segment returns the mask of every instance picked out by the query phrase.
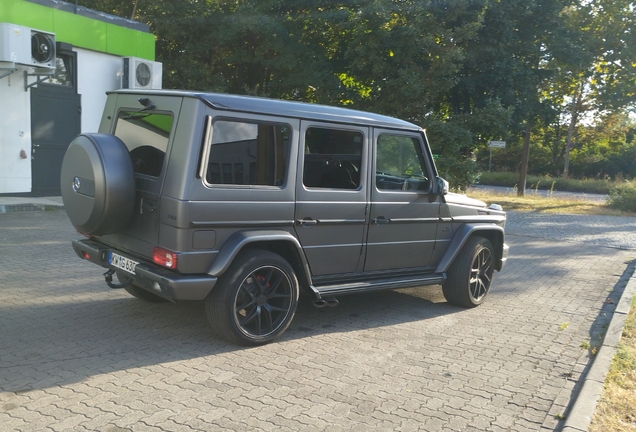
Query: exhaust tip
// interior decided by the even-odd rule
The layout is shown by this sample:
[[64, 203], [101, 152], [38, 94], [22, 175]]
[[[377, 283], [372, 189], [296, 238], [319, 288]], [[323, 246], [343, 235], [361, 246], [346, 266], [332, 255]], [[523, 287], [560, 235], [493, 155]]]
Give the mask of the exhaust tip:
[[327, 306], [332, 307], [338, 306], [339, 305], [339, 301], [334, 297], [330, 297], [325, 299]]
[[313, 305], [317, 308], [324, 308], [326, 305], [327, 307], [327, 301], [324, 299], [320, 298], [313, 301]]

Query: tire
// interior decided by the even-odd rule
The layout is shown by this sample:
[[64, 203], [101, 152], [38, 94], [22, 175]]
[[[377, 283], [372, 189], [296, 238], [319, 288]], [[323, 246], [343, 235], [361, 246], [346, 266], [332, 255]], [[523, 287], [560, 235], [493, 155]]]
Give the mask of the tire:
[[454, 305], [469, 308], [476, 307], [483, 302], [491, 287], [494, 270], [494, 250], [490, 241], [482, 237], [475, 236], [469, 238], [459, 254], [451, 265], [447, 274], [447, 278], [442, 287], [444, 296], [448, 302]]
[[135, 179], [131, 157], [125, 144], [116, 136], [105, 134], [83, 134], [76, 137], [69, 146], [64, 157], [61, 170], [61, 192], [66, 212], [74, 227], [82, 234], [97, 236], [119, 232], [126, 226], [132, 217], [135, 197]]
[[222, 338], [232, 343], [251, 346], [269, 343], [282, 335], [292, 321], [298, 305], [299, 291], [298, 281], [291, 265], [282, 257], [272, 252], [258, 249], [252, 249], [240, 253], [212, 291], [205, 300], [206, 313], [213, 331]]
[[[153, 303], [161, 303], [168, 302], [168, 300], [156, 295], [149, 291], [144, 289], [134, 283], [123, 289], [136, 298], [146, 302]], [[116, 276], [119, 282], [120, 283], [124, 283], [131, 279], [130, 278], [118, 271], [115, 272]]]

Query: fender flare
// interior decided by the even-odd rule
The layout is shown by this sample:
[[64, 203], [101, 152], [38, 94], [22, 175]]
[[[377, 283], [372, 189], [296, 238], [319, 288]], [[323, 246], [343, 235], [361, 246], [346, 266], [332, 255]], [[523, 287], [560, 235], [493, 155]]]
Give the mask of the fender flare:
[[310, 268], [298, 239], [288, 232], [275, 230], [263, 231], [241, 231], [233, 234], [220, 249], [218, 254], [208, 272], [209, 275], [217, 277], [223, 274], [229, 267], [240, 251], [249, 244], [275, 241], [280, 242], [286, 242], [292, 244], [296, 251], [300, 260], [304, 274], [310, 285], [312, 284]]
[[472, 224], [468, 223], [461, 226], [454, 236], [444, 256], [436, 268], [436, 273], [442, 273], [446, 272], [470, 236], [475, 232], [484, 231], [495, 232], [495, 235], [500, 239], [495, 246], [495, 255], [499, 258], [501, 258], [503, 254], [504, 236], [504, 229], [500, 226], [489, 224]]

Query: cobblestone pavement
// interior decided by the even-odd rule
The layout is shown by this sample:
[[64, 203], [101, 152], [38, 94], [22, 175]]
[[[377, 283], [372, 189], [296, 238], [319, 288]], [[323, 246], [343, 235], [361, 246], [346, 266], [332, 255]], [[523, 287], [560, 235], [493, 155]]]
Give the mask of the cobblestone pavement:
[[[0, 431], [68, 430], [114, 432], [118, 431], [323, 430], [335, 431], [550, 430], [558, 426], [554, 416], [564, 412], [572, 386], [582, 369], [576, 364], [585, 353], [579, 345], [590, 339], [594, 321], [608, 310], [608, 297], [636, 251], [539, 237], [540, 233], [566, 231], [566, 227], [545, 225], [539, 219], [511, 213], [510, 234], [511, 257], [506, 269], [496, 276], [494, 288], [485, 304], [469, 311], [447, 305], [438, 286], [342, 297], [338, 308], [314, 309], [307, 300], [301, 304], [294, 322], [279, 342], [256, 348], [236, 348], [211, 337], [201, 303], [147, 304], [120, 291], [107, 289], [98, 267], [78, 260], [69, 244], [76, 236], [63, 211], [0, 214]], [[596, 230], [596, 225], [572, 218], [571, 225]], [[617, 224], [604, 222], [607, 230], [618, 230]], [[527, 233], [523, 232], [522, 224], [529, 224]]]
[[636, 250], [636, 217], [598, 216], [578, 215], [546, 214], [526, 212], [509, 212], [506, 230], [506, 235], [520, 235], [573, 242], [580, 242], [589, 245]]

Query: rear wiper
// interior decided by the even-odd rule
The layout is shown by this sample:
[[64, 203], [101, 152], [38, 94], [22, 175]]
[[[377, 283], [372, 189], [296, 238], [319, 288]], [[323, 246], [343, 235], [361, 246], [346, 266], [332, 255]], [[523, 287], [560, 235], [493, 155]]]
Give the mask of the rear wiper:
[[151, 113], [137, 114], [144, 110], [140, 110], [140, 111], [135, 112], [125, 116], [120, 117], [121, 119], [128, 120], [137, 120], [142, 119], [150, 115], [151, 115]]
[[144, 106], [144, 108], [122, 117], [121, 118], [126, 120], [133, 119], [133, 120], [142, 119], [150, 115], [152, 113], [138, 114], [144, 111], [155, 109], [155, 105], [147, 98], [139, 98], [138, 100], [140, 104]]

